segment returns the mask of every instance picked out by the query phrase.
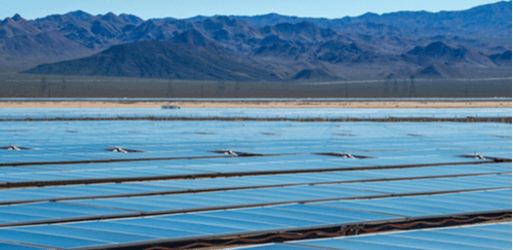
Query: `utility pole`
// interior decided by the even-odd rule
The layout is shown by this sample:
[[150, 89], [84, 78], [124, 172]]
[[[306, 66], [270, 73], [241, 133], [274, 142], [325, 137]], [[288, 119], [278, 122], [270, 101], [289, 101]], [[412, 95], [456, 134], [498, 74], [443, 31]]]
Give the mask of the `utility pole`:
[[393, 85], [392, 91], [393, 93], [392, 92], [393, 97], [397, 97], [398, 87], [397, 79], [395, 79]]
[[383, 96], [384, 98], [389, 97], [389, 79], [387, 78], [385, 78], [385, 82]]
[[63, 97], [65, 97], [65, 91], [67, 87], [66, 85], [66, 81], [64, 77], [62, 78], [61, 87], [61, 92], [60, 96]]
[[407, 97], [409, 95], [408, 91], [409, 93], [408, 81], [406, 78], [403, 82], [403, 84], [401, 90], [401, 97]]
[[416, 91], [414, 83], [414, 76], [412, 75], [410, 79], [410, 86], [409, 97], [417, 97]]
[[238, 96], [240, 88], [240, 84], [239, 81], [236, 81], [235, 86], [235, 96], [238, 97], [239, 95]]
[[48, 97], [51, 97], [51, 82], [48, 82]]
[[224, 81], [220, 80], [217, 82], [217, 86], [216, 90], [217, 94], [218, 97], [222, 97], [225, 89], [225, 85]]
[[42, 97], [46, 96], [44, 94], [47, 87], [47, 82], [46, 77], [42, 77], [41, 82], [41, 97]]

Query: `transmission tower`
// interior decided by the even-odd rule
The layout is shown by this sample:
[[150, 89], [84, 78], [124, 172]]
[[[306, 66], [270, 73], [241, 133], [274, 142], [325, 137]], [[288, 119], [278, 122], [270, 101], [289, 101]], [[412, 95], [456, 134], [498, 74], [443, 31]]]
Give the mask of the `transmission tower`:
[[387, 77], [385, 80], [384, 89], [383, 96], [384, 98], [389, 97], [389, 93], [390, 95], [389, 90], [390, 92], [389, 87], [389, 80]]
[[398, 88], [398, 84], [396, 79], [395, 78], [393, 85], [392, 91], [393, 93], [393, 97], [397, 97]]
[[51, 97], [51, 82], [48, 82], [48, 97]]
[[47, 82], [46, 77], [42, 77], [41, 82], [41, 97], [44, 97], [45, 95], [45, 91], [47, 88]]
[[224, 93], [225, 87], [225, 82], [222, 80], [220, 80], [217, 82], [216, 93], [218, 97], [222, 97]]

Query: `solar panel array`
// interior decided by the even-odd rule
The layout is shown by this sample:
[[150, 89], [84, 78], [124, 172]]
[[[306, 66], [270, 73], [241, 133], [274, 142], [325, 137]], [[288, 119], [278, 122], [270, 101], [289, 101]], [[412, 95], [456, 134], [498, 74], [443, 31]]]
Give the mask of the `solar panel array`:
[[[233, 238], [302, 230], [317, 230], [329, 227], [412, 221], [425, 219], [497, 213], [508, 213], [511, 221], [511, 124], [497, 123], [373, 123], [369, 122], [341, 123], [182, 121], [83, 121], [0, 122], [0, 194], [0, 247], [26, 249], [80, 248], [87, 249], [163, 246], [223, 237]], [[466, 227], [454, 227], [303, 241], [288, 241], [284, 243], [258, 246], [263, 249], [315, 249], [326, 247], [345, 249], [377, 248], [386, 249], [447, 248], [463, 246], [470, 249], [511, 248], [511, 224], [495, 224]], [[496, 236], [481, 234], [483, 230], [497, 232]], [[467, 240], [471, 232], [476, 232], [474, 240]], [[56, 115], [68, 115], [51, 109]]]

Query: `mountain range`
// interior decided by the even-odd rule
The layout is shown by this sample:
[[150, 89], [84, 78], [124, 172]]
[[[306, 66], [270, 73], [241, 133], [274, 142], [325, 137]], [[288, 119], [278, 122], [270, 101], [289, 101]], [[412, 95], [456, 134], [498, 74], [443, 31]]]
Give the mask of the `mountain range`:
[[356, 17], [346, 17], [338, 19], [304, 18], [274, 14], [255, 16], [199, 16], [187, 19], [166, 18], [145, 20], [133, 15], [108, 13], [104, 15], [91, 15], [82, 11], [71, 12], [63, 15], [53, 15], [33, 20], [26, 20], [18, 15], [0, 21], [0, 69], [13, 69], [28, 73], [74, 75], [143, 77], [174, 79], [252, 81], [319, 81], [416, 77], [429, 78], [454, 78], [470, 76], [511, 76], [512, 2], [499, 2], [473, 8], [465, 11], [419, 12], [397, 12], [380, 15], [369, 13]]

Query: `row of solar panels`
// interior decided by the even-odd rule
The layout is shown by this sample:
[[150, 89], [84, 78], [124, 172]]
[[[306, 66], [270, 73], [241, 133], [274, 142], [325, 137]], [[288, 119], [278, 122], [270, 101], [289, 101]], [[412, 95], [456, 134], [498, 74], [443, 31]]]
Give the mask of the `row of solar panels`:
[[[316, 141], [327, 143], [321, 139], [343, 140], [347, 142], [360, 142], [367, 143], [374, 139], [378, 143], [384, 140], [388, 140], [392, 143], [411, 142], [436, 139], [444, 141], [441, 132], [446, 136], [457, 138], [461, 140], [498, 140], [499, 136], [508, 136], [512, 135], [506, 129], [507, 124], [499, 124], [493, 125], [486, 123], [473, 126], [469, 124], [455, 123], [442, 123], [445, 125], [435, 125], [439, 123], [425, 123], [418, 125], [422, 130], [417, 130], [400, 123], [392, 123], [388, 125], [381, 123], [346, 123], [342, 126], [331, 123], [305, 123], [275, 122], [274, 126], [266, 125], [262, 122], [236, 122], [232, 125], [201, 126], [205, 123], [210, 125], [222, 122], [178, 122], [173, 126], [163, 122], [153, 123], [138, 121], [130, 121], [134, 126], [123, 126], [126, 122], [117, 121], [112, 123], [102, 122], [84, 121], [72, 126], [65, 123], [56, 121], [47, 123], [39, 122], [34, 123], [2, 122], [0, 133], [4, 139], [15, 139], [25, 142], [33, 142], [40, 146], [45, 142], [57, 142], [61, 140], [61, 145], [72, 145], [68, 140], [81, 139], [77, 144], [91, 144], [91, 146], [108, 142], [120, 142], [124, 139], [150, 147], [168, 142], [176, 142], [182, 146], [195, 145], [199, 140], [210, 144], [229, 143], [235, 142], [239, 145], [246, 145], [250, 146], [270, 144], [269, 140], [278, 142], [277, 138], [288, 139], [277, 144], [287, 144], [302, 141], [308, 144]], [[173, 137], [159, 137], [149, 143], [143, 137], [150, 135], [160, 135], [164, 133]], [[233, 135], [245, 140], [229, 140], [223, 137]], [[304, 132], [310, 132], [295, 138], [293, 134]], [[42, 129], [47, 129], [41, 135], [36, 136], [42, 132], [35, 124]], [[462, 138], [463, 133], [472, 133]], [[106, 136], [113, 140], [106, 141]], [[493, 130], [485, 130], [490, 128], [496, 128]], [[395, 138], [391, 142], [389, 138]]]
[[[438, 139], [445, 141], [443, 135], [457, 138], [461, 140], [465, 138], [476, 139], [480, 138], [493, 140], [493, 135], [511, 136], [511, 131], [507, 131], [508, 124], [492, 123], [473, 124], [457, 123], [416, 123], [415, 129], [409, 126], [410, 123], [372, 123], [368, 122], [354, 123], [341, 123], [345, 126], [328, 123], [309, 123], [275, 122], [271, 123], [259, 122], [235, 122], [228, 124], [224, 122], [171, 122], [127, 121], [111, 121], [107, 122], [95, 121], [86, 121], [69, 123], [57, 121], [53, 122], [36, 122], [32, 123], [12, 122], [2, 122], [0, 133], [5, 140], [16, 139], [23, 141], [33, 141], [39, 143], [60, 141], [65, 145], [68, 140], [82, 139], [80, 144], [90, 143], [95, 144], [105, 142], [112, 143], [126, 141], [137, 142], [146, 145], [150, 144], [145, 140], [145, 136], [166, 134], [166, 136], [152, 138], [151, 144], [165, 142], [183, 142], [187, 145], [196, 141], [212, 142], [228, 142], [238, 141], [242, 143], [282, 139], [303, 141], [329, 139], [359, 140], [364, 139], [373, 139], [378, 141], [385, 138], [394, 138], [394, 141], [410, 139], [417, 141], [425, 139]], [[132, 126], [126, 126], [127, 122]], [[256, 145], [252, 143], [248, 145]]]
[[36, 165], [12, 167], [0, 167], [0, 186], [16, 183], [29, 183], [36, 182], [40, 183], [56, 181], [76, 181], [120, 179], [132, 179], [157, 177], [210, 176], [221, 174], [227, 175], [244, 173], [248, 174], [257, 173], [290, 172], [320, 170], [337, 170], [366, 168], [378, 168], [396, 166], [406, 166], [424, 164], [476, 163], [481, 162], [491, 162], [491, 159], [464, 158], [451, 155], [443, 155], [444, 151], [437, 151], [430, 155], [398, 157], [390, 157], [363, 159], [357, 159], [329, 156], [310, 155], [296, 156], [251, 157], [250, 159], [245, 157], [207, 159], [200, 159], [157, 161], [123, 162], [115, 163], [83, 164], [45, 165]]
[[[189, 150], [173, 151], [133, 153], [121, 153], [107, 152], [104, 150], [98, 150], [87, 152], [81, 152], [81, 149], [73, 150], [74, 149], [43, 152], [38, 152], [34, 151], [27, 153], [21, 151], [13, 152], [2, 152], [0, 163], [5, 164], [25, 163], [52, 162], [84, 161], [99, 160], [120, 160], [143, 159], [160, 159], [173, 158], [216, 157], [223, 156], [218, 153], [210, 152], [219, 149], [213, 148], [209, 151]], [[256, 154], [272, 155], [277, 154], [294, 154], [317, 153], [330, 153], [335, 152], [346, 153], [368, 157], [378, 157], [383, 154], [382, 159], [391, 158], [405, 157], [409, 155], [429, 155], [432, 157], [446, 157], [446, 159], [452, 158], [462, 160], [456, 157], [462, 155], [481, 155], [493, 158], [506, 158], [511, 159], [511, 150], [505, 145], [498, 146], [494, 145], [498, 150], [493, 151], [489, 148], [485, 149], [481, 148], [447, 148], [443, 149], [431, 148], [427, 148], [423, 153], [419, 150], [414, 151], [394, 152], [392, 150], [400, 151], [401, 149], [388, 148], [392, 151], [382, 153], [370, 152], [348, 147], [344, 148], [337, 147], [317, 148], [290, 148], [274, 149], [270, 148], [264, 149], [226, 148], [220, 148], [237, 152]], [[119, 147], [128, 150], [134, 149], [134, 147]], [[407, 144], [400, 147], [403, 148], [407, 147]]]
[[[165, 123], [148, 123], [132, 121], [135, 127], [122, 127], [123, 122], [106, 123], [84, 122], [77, 124], [77, 126], [69, 127], [63, 122], [50, 122], [60, 126], [59, 130], [50, 124], [36, 123], [43, 129], [48, 129], [46, 133], [31, 139], [26, 136], [36, 136], [41, 131], [32, 126], [18, 122], [3, 124], [0, 134], [6, 139], [14, 139], [31, 142], [41, 145], [45, 142], [56, 142], [62, 138], [62, 145], [73, 145], [67, 141], [74, 139], [82, 139], [78, 144], [92, 144], [92, 146], [106, 142], [121, 142], [129, 136], [129, 140], [150, 147], [161, 143], [174, 142], [186, 145], [194, 145], [194, 141], [200, 140], [214, 144], [222, 142], [230, 143], [234, 141], [223, 139], [224, 136], [234, 135], [245, 140], [236, 141], [236, 144], [254, 146], [259, 144], [249, 143], [261, 139], [259, 143], [265, 145], [267, 141], [275, 141], [279, 138], [288, 140], [280, 144], [289, 144], [289, 141], [299, 140], [307, 142], [319, 140], [320, 138], [327, 139], [365, 142], [373, 138], [379, 141], [388, 138], [394, 138], [393, 143], [405, 142], [410, 139], [409, 143], [417, 141], [438, 139], [444, 141], [440, 135], [441, 131], [451, 137], [456, 137], [464, 132], [474, 133], [467, 139], [497, 140], [502, 138], [496, 136], [507, 136], [511, 134], [504, 128], [506, 124], [501, 124], [494, 126], [487, 123], [478, 127], [470, 127], [466, 124], [461, 125], [461, 131], [450, 131], [456, 129], [456, 123], [452, 123], [441, 126], [434, 123], [421, 124], [422, 130], [409, 129], [402, 124], [385, 125], [381, 123], [359, 123], [359, 128], [352, 123], [344, 123], [343, 128], [338, 125], [319, 123], [279, 123], [275, 126], [263, 126], [261, 122], [236, 123], [232, 126], [214, 126], [206, 128], [192, 122], [179, 124], [174, 128]], [[144, 141], [144, 137], [150, 135], [161, 135], [165, 133], [173, 137], [162, 137], [152, 140], [151, 144]], [[294, 133], [308, 132], [314, 129], [318, 129], [310, 134], [302, 135], [298, 138], [294, 137]], [[476, 131], [477, 129], [495, 127], [495, 130]], [[113, 140], [105, 141], [105, 136], [109, 136]], [[86, 125], [98, 127], [96, 129], [92, 129]], [[319, 124], [317, 127], [312, 124]], [[447, 134], [448, 130], [452, 133]]]
[[[436, 140], [445, 141], [441, 134], [465, 140], [461, 135], [465, 132], [474, 134], [468, 139], [497, 140], [503, 139], [495, 136], [512, 136], [505, 128], [505, 124], [491, 125], [487, 124], [470, 128], [468, 124], [461, 124], [461, 131], [450, 131], [457, 129], [457, 123], [452, 123], [439, 127], [433, 123], [427, 123], [420, 125], [422, 130], [413, 130], [400, 123], [389, 125], [370, 123], [365, 124], [344, 123], [344, 127], [338, 127], [330, 123], [302, 123], [298, 124], [290, 123], [279, 123], [275, 126], [264, 126], [262, 122], [254, 122], [240, 123], [234, 122], [233, 126], [219, 126], [205, 127], [191, 122], [187, 123], [183, 122], [174, 126], [164, 123], [148, 123], [133, 121], [133, 126], [123, 128], [123, 122], [116, 122], [112, 124], [103, 122], [83, 122], [71, 127], [62, 122], [53, 122], [59, 129], [49, 124], [36, 123], [43, 129], [48, 130], [37, 136], [41, 131], [36, 129], [33, 125], [21, 124], [17, 122], [7, 123], [3, 122], [0, 133], [5, 140], [16, 139], [13, 143], [18, 141], [23, 142], [33, 142], [37, 145], [41, 145], [45, 142], [56, 143], [61, 139], [61, 145], [73, 145], [66, 141], [78, 139], [82, 140], [78, 144], [87, 144], [118, 143], [129, 141], [149, 146], [162, 143], [171, 142], [181, 143], [185, 145], [194, 145], [193, 141], [218, 142], [233, 143], [235, 138], [239, 138], [240, 144], [254, 146], [259, 144], [250, 144], [246, 142], [260, 140], [264, 145], [266, 141], [277, 141], [278, 139], [295, 140], [313, 141], [323, 139], [327, 139], [351, 141], [365, 141], [373, 138], [377, 140], [388, 138], [394, 138], [393, 143], [411, 139], [408, 143], [425, 140]], [[150, 145], [144, 138], [150, 135], [161, 135], [165, 134], [169, 136], [156, 138]], [[495, 130], [488, 130], [478, 131], [477, 129], [490, 128], [495, 126]], [[297, 138], [293, 134], [309, 132]], [[86, 125], [97, 127], [97, 129], [92, 129]], [[108, 135], [109, 141], [105, 140]]]
[[[385, 125], [372, 123], [362, 124], [349, 124], [340, 129], [332, 125], [294, 124], [294, 127], [288, 127], [283, 123], [282, 131], [273, 136], [261, 135], [261, 131], [281, 129], [261, 123], [255, 122], [247, 124], [253, 129], [242, 129], [237, 126], [220, 125], [221, 127], [212, 126], [212, 130], [221, 130], [214, 138], [202, 135], [184, 136], [184, 131], [193, 130], [188, 126], [195, 124], [183, 122], [172, 126], [163, 122], [162, 129], [155, 131], [155, 126], [147, 122], [129, 122], [134, 126], [126, 126], [121, 122], [116, 123], [113, 129], [108, 123], [84, 122], [78, 125], [80, 133], [67, 133], [65, 128], [55, 129], [66, 124], [61, 122], [50, 123], [37, 123], [39, 129], [27, 134], [23, 133], [0, 132], [4, 146], [14, 145], [20, 147], [33, 148], [33, 150], [0, 150], [1, 163], [64, 161], [75, 161], [117, 159], [164, 158], [169, 157], [206, 157], [219, 155], [210, 151], [222, 149], [261, 154], [288, 154], [292, 153], [337, 152], [366, 153], [373, 156], [371, 151], [415, 151], [443, 149], [447, 155], [469, 154], [476, 153], [491, 153], [491, 157], [511, 158], [511, 133], [506, 124], [478, 124], [474, 126], [449, 124], [449, 125], [422, 124], [420, 129], [422, 137], [415, 137], [419, 134], [404, 124]], [[126, 154], [103, 151], [115, 145], [124, 148], [145, 151], [137, 154]], [[338, 130], [349, 133], [356, 130], [360, 135], [355, 138], [350, 136], [337, 139], [335, 135]], [[144, 134], [129, 134], [129, 129], [135, 127], [142, 130]], [[11, 123], [12, 129], [21, 129], [19, 123]], [[20, 124], [34, 130], [34, 123]], [[153, 145], [148, 145], [147, 137], [151, 135]], [[259, 132], [249, 137], [247, 133], [255, 130]], [[125, 133], [119, 131], [123, 127], [129, 127]], [[303, 138], [296, 138], [298, 134], [308, 134]], [[490, 152], [492, 148], [502, 148], [497, 152]], [[98, 128], [88, 130], [88, 125], [93, 125]], [[4, 131], [12, 130], [8, 125]], [[461, 138], [463, 133], [471, 134]], [[395, 153], [400, 156], [406, 153]], [[117, 131], [113, 134], [112, 129]]]
[[455, 138], [417, 138], [406, 141], [395, 140], [388, 139], [390, 142], [378, 142], [374, 143], [361, 139], [346, 140], [325, 138], [329, 141], [319, 142], [315, 141], [307, 142], [285, 140], [276, 141], [267, 141], [256, 144], [250, 145], [246, 143], [231, 142], [219, 143], [206, 143], [202, 145], [190, 144], [179, 144], [179, 142], [162, 142], [149, 145], [144, 144], [135, 140], [130, 144], [124, 142], [120, 142], [116, 145], [115, 142], [94, 143], [86, 144], [69, 142], [67, 145], [65, 140], [60, 142], [44, 141], [38, 142], [31, 139], [25, 139], [3, 137], [4, 143], [7, 143], [6, 148], [10, 144], [30, 150], [11, 151], [7, 150], [0, 150], [2, 156], [17, 155], [46, 154], [65, 153], [80, 153], [84, 154], [95, 153], [100, 153], [107, 154], [106, 150], [112, 147], [113, 144], [123, 148], [129, 148], [139, 150], [146, 154], [168, 152], [207, 152], [210, 150], [220, 149], [227, 147], [234, 150], [249, 151], [255, 153], [269, 153], [261, 150], [271, 150], [276, 154], [291, 153], [345, 151], [360, 152], [358, 151], [389, 150], [431, 150], [439, 148], [446, 148], [463, 149], [463, 146], [479, 148], [504, 146], [508, 146], [506, 138], [491, 135], [486, 138], [473, 138], [465, 140], [455, 140]]
[[70, 109], [4, 109], [0, 110], [0, 119], [46, 118], [57, 118], [112, 117], [185, 117], [244, 117], [265, 118], [269, 117], [302, 118], [376, 118], [399, 117], [434, 117], [438, 118], [471, 117], [511, 117], [511, 109], [503, 108], [492, 109], [488, 108], [458, 109], [353, 109], [298, 109], [293, 109], [289, 108], [285, 109], [229, 109], [203, 108], [199, 109], [193, 108], [175, 110], [149, 109]]
[[[451, 194], [399, 197], [367, 200], [323, 202], [304, 204], [296, 204], [224, 210], [121, 219], [42, 225], [12, 227], [0, 230], [0, 240], [40, 245], [50, 247], [75, 248], [85, 247], [90, 248], [102, 248], [126, 246], [163, 242], [181, 241], [189, 239], [263, 233], [314, 228], [360, 223], [367, 221], [388, 221], [401, 220], [411, 216], [415, 217], [456, 214], [466, 212], [476, 212], [502, 209], [507, 210], [511, 208], [511, 189], [475, 192], [466, 192]], [[70, 213], [80, 211], [69, 205], [54, 208], [53, 213]], [[52, 213], [52, 209], [42, 204], [32, 204], [28, 207], [46, 209], [47, 214]], [[487, 201], [478, 206], [478, 201]]]
[[[424, 167], [381, 170], [382, 169], [359, 171], [335, 171], [322, 173], [301, 173], [274, 175], [248, 176], [224, 178], [180, 180], [156, 181], [141, 181], [126, 183], [112, 183], [88, 185], [56, 186], [1, 190], [0, 195], [0, 204], [41, 201], [91, 197], [114, 196], [126, 196], [136, 194], [142, 194], [203, 191], [225, 189], [234, 189], [307, 184], [358, 182], [377, 180], [436, 177], [466, 175], [478, 175], [504, 173], [511, 172], [511, 163], [495, 163], [490, 164]], [[127, 169], [118, 168], [111, 170], [120, 173], [112, 176], [125, 176]], [[31, 175], [36, 181], [42, 174], [44, 177], [44, 172], [36, 172]], [[83, 171], [76, 174], [87, 175]], [[164, 171], [159, 174], [170, 174]], [[183, 170], [180, 174], [188, 173]], [[104, 172], [108, 171], [99, 169]]]
[[481, 250], [502, 249], [512, 249], [512, 243], [511, 239], [512, 231], [512, 222], [504, 223], [466, 226], [460, 227], [440, 228], [424, 230], [365, 235], [358, 236], [311, 240], [293, 241], [282, 244], [269, 244], [262, 246], [235, 248], [239, 250], [308, 250], [331, 249], [342, 249], [346, 250], [361, 249], [403, 250], [426, 249], [477, 249]]
[[[316, 201], [346, 199], [360, 199], [368, 197], [387, 197], [393, 195], [422, 194], [504, 188], [511, 188], [511, 175], [486, 175], [480, 176], [460, 177], [395, 181], [384, 181], [374, 182], [293, 186], [230, 190], [193, 193], [158, 195], [127, 197], [117, 197], [97, 199], [83, 199], [53, 202], [33, 203], [5, 206], [0, 206], [0, 226], [76, 220], [87, 215], [83, 214], [66, 214], [45, 215], [44, 211], [38, 211], [38, 206], [59, 210], [63, 207], [72, 206], [74, 210], [69, 210], [70, 212], [84, 210], [80, 207], [88, 207], [107, 208], [110, 212], [100, 212], [86, 217], [99, 219], [114, 216], [134, 216], [144, 214], [169, 213], [227, 208]], [[496, 209], [505, 209], [509, 207], [501, 207], [501, 201], [497, 205], [491, 202], [487, 204], [456, 208], [451, 208], [453, 212], [466, 212], [485, 207], [489, 210]], [[406, 216], [416, 216], [420, 214], [410, 214], [386, 212], [392, 214], [400, 214]], [[425, 214], [435, 214], [439, 211], [432, 211]]]
[[[198, 150], [189, 150], [135, 153], [124, 153], [108, 152], [101, 150], [86, 150], [82, 152], [78, 149], [71, 149], [43, 152], [38, 150], [16, 151], [3, 150], [0, 161], [2, 164], [25, 162], [52, 162], [79, 161], [104, 160], [117, 159], [115, 160], [149, 159], [186, 158], [222, 157], [223, 155], [219, 153], [214, 153], [210, 151], [222, 149], [245, 153], [270, 155], [281, 154], [293, 154], [330, 153], [334, 152], [347, 153], [359, 156], [377, 158], [380, 160], [392, 159], [397, 159], [409, 157], [430, 157], [440, 162], [446, 160], [449, 162], [464, 161], [457, 156], [466, 155], [481, 155], [492, 158], [506, 158], [511, 159], [511, 145], [502, 145], [498, 143], [486, 148], [481, 143], [478, 147], [471, 147], [471, 145], [456, 147], [446, 147], [438, 145], [428, 145], [424, 144], [425, 148], [423, 149], [415, 145], [402, 145], [396, 148], [392, 145], [386, 149], [389, 151], [367, 151], [349, 146], [345, 147], [301, 148], [292, 147], [277, 149], [279, 148], [267, 148], [267, 149], [231, 147], [213, 148], [204, 151]], [[376, 164], [376, 160], [366, 159], [361, 163], [372, 162], [367, 164]], [[124, 147], [129, 150], [137, 147]], [[368, 150], [376, 150], [372, 148]]]

